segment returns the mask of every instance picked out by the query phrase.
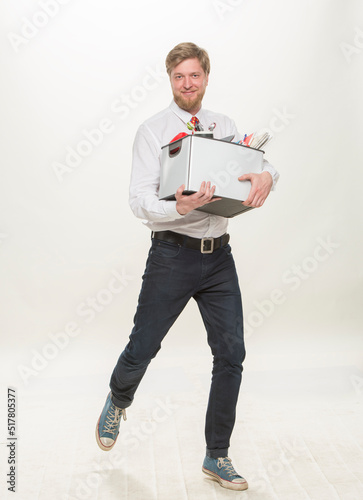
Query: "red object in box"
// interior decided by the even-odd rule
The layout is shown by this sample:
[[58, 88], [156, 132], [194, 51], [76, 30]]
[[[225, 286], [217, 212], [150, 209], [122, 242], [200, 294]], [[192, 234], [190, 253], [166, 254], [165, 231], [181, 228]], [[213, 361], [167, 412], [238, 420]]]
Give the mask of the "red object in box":
[[[183, 132], [180, 133], [171, 140], [169, 144], [173, 143], [174, 142], [179, 140], [188, 135], [187, 133]], [[180, 146], [178, 146], [170, 151], [170, 154], [175, 154], [179, 150]]]

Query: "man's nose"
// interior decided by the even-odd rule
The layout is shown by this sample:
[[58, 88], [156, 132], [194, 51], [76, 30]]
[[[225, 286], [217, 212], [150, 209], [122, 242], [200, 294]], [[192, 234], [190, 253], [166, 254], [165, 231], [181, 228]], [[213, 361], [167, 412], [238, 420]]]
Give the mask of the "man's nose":
[[188, 89], [192, 87], [192, 81], [190, 77], [186, 77], [184, 81], [184, 86], [187, 90]]

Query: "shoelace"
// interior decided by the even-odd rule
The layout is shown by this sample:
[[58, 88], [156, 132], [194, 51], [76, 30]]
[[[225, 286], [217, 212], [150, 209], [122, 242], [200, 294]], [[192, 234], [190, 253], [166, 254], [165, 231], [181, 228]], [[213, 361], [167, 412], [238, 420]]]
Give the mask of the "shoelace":
[[127, 418], [126, 417], [126, 410], [124, 409], [117, 408], [116, 406], [112, 404], [110, 409], [107, 415], [103, 430], [105, 432], [113, 434], [116, 431], [120, 421], [121, 417], [123, 417], [124, 422]]
[[217, 466], [221, 469], [222, 467], [226, 472], [230, 477], [236, 476], [234, 477], [240, 477], [235, 470], [231, 463], [231, 459], [229, 458], [218, 458]]

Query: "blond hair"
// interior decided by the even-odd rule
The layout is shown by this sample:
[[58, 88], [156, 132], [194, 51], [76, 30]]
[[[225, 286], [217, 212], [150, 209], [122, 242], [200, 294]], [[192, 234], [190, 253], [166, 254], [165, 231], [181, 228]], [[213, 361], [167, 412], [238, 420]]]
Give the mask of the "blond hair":
[[202, 68], [206, 75], [209, 75], [210, 71], [210, 62], [209, 57], [207, 51], [199, 47], [195, 44], [190, 42], [185, 42], [177, 45], [171, 50], [167, 56], [165, 61], [167, 73], [170, 76], [173, 69], [184, 60], [189, 59], [197, 58], [199, 61]]

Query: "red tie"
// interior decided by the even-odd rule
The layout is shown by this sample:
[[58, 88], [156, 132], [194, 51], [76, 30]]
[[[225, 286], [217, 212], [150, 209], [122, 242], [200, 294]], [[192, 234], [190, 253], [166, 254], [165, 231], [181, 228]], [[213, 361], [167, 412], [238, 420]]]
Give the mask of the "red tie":
[[190, 121], [190, 122], [194, 127], [194, 129], [199, 122], [199, 119], [195, 116], [193, 116]]

